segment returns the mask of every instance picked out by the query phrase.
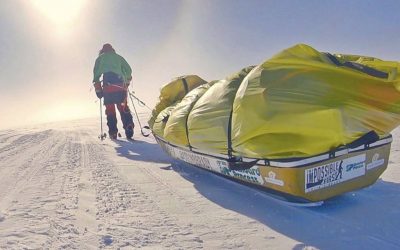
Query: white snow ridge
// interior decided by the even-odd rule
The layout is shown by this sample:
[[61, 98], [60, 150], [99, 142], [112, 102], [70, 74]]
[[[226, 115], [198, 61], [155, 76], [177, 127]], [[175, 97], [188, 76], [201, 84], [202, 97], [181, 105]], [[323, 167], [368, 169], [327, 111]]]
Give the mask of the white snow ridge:
[[400, 249], [400, 228], [398, 224], [400, 216], [400, 134], [398, 130], [394, 131], [394, 139], [388, 168], [379, 181], [370, 187], [328, 200], [323, 206], [310, 208], [288, 206], [270, 198], [262, 192], [230, 181], [206, 171], [174, 160], [162, 152], [152, 137], [143, 138], [138, 130], [134, 136], [137, 141], [131, 142], [124, 139], [99, 141], [98, 136], [100, 127], [96, 119], [61, 122], [23, 129], [0, 130], [0, 249]]

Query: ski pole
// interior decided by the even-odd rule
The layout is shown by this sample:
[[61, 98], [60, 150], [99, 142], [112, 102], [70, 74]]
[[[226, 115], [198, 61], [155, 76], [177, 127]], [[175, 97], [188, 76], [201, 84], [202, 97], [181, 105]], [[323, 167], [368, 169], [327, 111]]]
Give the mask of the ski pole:
[[104, 140], [106, 137], [106, 133], [103, 133], [103, 129], [102, 114], [102, 103], [101, 98], [99, 102], [100, 106], [100, 116], [101, 124], [100, 122], [101, 127], [100, 125], [101, 129], [101, 134], [99, 135], [99, 139]]
[[148, 137], [151, 133], [151, 132], [147, 134], [143, 132], [143, 129], [148, 129], [150, 130], [149, 126], [146, 126], [142, 127], [142, 125], [141, 125], [137, 111], [132, 98], [132, 94], [128, 91], [131, 102], [136, 116], [138, 122], [141, 130], [141, 134], [145, 137]]

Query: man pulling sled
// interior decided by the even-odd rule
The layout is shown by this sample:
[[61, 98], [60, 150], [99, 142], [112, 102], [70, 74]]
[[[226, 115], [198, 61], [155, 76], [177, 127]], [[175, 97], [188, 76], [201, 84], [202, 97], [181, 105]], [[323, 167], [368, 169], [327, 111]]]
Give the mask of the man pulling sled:
[[[96, 60], [93, 72], [93, 81], [97, 97], [100, 99], [104, 97], [104, 104], [106, 108], [105, 113], [107, 118], [108, 132], [110, 139], [116, 139], [118, 134], [117, 122], [115, 106], [116, 106], [120, 114], [125, 134], [127, 139], [132, 139], [134, 131], [134, 125], [132, 116], [129, 108], [127, 104], [127, 93], [130, 82], [132, 79], [132, 70], [130, 66], [124, 58], [116, 53], [113, 47], [108, 43], [103, 45]], [[100, 81], [100, 77], [102, 77], [102, 81]]]

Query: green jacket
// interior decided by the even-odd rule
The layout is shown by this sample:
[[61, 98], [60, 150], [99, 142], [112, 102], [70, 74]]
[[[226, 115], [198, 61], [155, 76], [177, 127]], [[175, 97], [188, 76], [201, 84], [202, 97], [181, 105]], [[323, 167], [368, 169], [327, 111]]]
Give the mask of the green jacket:
[[93, 78], [93, 82], [99, 82], [99, 79], [103, 73], [109, 72], [113, 72], [117, 74], [123, 78], [124, 82], [126, 82], [132, 78], [131, 73], [132, 75], [132, 70], [130, 66], [125, 59], [121, 56], [114, 52], [106, 52], [102, 54], [96, 59], [95, 65], [93, 71], [94, 76]]

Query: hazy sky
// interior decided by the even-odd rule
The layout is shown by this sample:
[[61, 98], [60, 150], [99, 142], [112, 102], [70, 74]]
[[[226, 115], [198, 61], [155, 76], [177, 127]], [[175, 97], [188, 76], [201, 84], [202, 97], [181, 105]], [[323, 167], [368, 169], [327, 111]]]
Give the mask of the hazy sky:
[[99, 115], [99, 107], [91, 83], [94, 62], [103, 43], [109, 42], [133, 67], [133, 91], [151, 107], [155, 104], [161, 86], [177, 76], [187, 74], [197, 74], [206, 80], [221, 79], [249, 65], [258, 64], [281, 50], [299, 43], [306, 43], [321, 51], [369, 55], [388, 60], [400, 60], [400, 0], [394, 0], [209, 0], [6, 0], [0, 0], [0, 129], [39, 122]]

